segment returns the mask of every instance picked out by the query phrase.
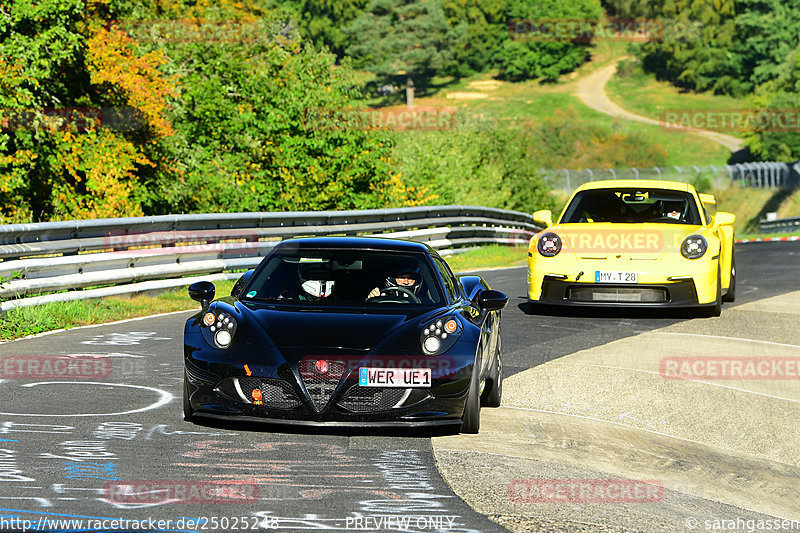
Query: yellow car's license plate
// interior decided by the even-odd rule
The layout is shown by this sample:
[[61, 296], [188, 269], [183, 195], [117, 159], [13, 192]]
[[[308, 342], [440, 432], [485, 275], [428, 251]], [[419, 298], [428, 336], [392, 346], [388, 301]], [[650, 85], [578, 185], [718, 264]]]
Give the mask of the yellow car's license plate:
[[625, 283], [636, 284], [638, 279], [637, 272], [606, 271], [595, 271], [595, 283]]

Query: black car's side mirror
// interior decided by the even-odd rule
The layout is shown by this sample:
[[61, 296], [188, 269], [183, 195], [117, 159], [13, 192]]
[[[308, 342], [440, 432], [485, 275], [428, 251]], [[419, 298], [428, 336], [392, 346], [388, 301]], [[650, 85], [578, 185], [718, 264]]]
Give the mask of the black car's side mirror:
[[200, 302], [202, 307], [204, 308], [214, 299], [215, 293], [215, 287], [213, 283], [206, 281], [201, 281], [193, 284], [188, 287], [188, 292], [191, 299]]
[[479, 293], [477, 299], [477, 303], [480, 309], [490, 311], [496, 311], [505, 308], [508, 302], [508, 298], [504, 293], [494, 290], [484, 290]]

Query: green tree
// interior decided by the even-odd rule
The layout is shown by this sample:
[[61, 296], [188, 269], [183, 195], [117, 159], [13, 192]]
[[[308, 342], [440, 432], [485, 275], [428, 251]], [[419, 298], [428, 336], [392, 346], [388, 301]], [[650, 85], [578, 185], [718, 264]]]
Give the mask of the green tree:
[[716, 92], [741, 96], [753, 92], [758, 85], [777, 77], [779, 67], [800, 39], [800, 8], [797, 4], [780, 0], [674, 0], [660, 5], [652, 15], [664, 20], [663, 38], [646, 43], [642, 48], [642, 58], [645, 69], [656, 74], [659, 78], [696, 91], [712, 90]]
[[445, 18], [441, 0], [372, 0], [363, 14], [359, 16], [347, 30], [353, 43], [348, 49], [348, 54], [353, 57], [355, 66], [366, 69], [384, 78], [402, 74], [406, 79], [406, 102], [408, 107], [414, 107], [415, 82], [432, 77], [436, 73], [442, 73], [452, 68], [452, 55], [450, 47], [453, 33]]
[[535, 39], [531, 32], [523, 31], [530, 25], [534, 26], [543, 22], [593, 20], [598, 20], [602, 12], [599, 0], [576, 0], [569, 2], [557, 0], [506, 0], [505, 15], [509, 28], [524, 28], [522, 31], [511, 31], [511, 37], [502, 43], [495, 58], [495, 64], [499, 67], [501, 78], [517, 81], [525, 79], [543, 78], [547, 80], [556, 80], [563, 73], [573, 70], [588, 58], [590, 43], [574, 42], [563, 40], [540, 41]]
[[414, 197], [398, 184], [390, 158], [391, 140], [383, 133], [356, 122], [336, 123], [335, 116], [358, 113], [351, 106], [359, 95], [348, 60], [337, 66], [334, 54], [318, 51], [286, 28], [283, 14], [266, 12], [258, 16], [209, 10], [203, 13], [197, 35], [205, 35], [224, 20], [237, 19], [242, 23], [215, 40], [198, 39], [158, 41], [149, 44], [163, 49], [169, 58], [165, 71], [180, 76], [179, 93], [173, 101], [171, 117], [176, 133], [159, 144], [161, 160], [173, 162], [169, 172], [160, 173], [146, 183], [149, 191], [146, 212], [228, 212], [233, 211], [355, 209], [414, 203]]
[[[138, 178], [139, 171], [154, 164], [147, 158], [147, 145], [172, 132], [164, 113], [171, 86], [158, 69], [163, 59], [160, 54], [136, 54], [130, 40], [121, 31], [104, 27], [110, 19], [108, 5], [103, 0], [44, 0], [36, 3], [21, 1], [0, 8], [0, 106], [4, 131], [0, 132], [0, 210], [6, 222], [36, 219], [87, 218], [141, 213], [139, 198], [142, 191]], [[128, 114], [139, 125], [125, 129], [107, 120], [114, 114]]]
[[288, 7], [295, 13], [295, 20], [301, 36], [312, 42], [319, 48], [327, 47], [341, 59], [344, 55], [346, 50], [350, 44], [349, 36], [344, 30], [363, 12], [367, 4], [367, 0], [295, 0], [283, 6]]
[[756, 159], [770, 161], [795, 161], [800, 159], [800, 132], [796, 130], [797, 118], [794, 119], [794, 127], [790, 121], [790, 116], [796, 117], [800, 111], [800, 45], [790, 53], [778, 68], [778, 77], [761, 85], [756, 92], [755, 101], [759, 110], [780, 118], [786, 127], [781, 129], [780, 123], [763, 127], [755, 127], [745, 135], [745, 145]]
[[448, 23], [454, 30], [454, 37], [451, 47], [454, 58], [454, 76], [464, 76], [476, 72], [483, 72], [492, 68], [496, 54], [501, 44], [508, 39], [508, 27], [505, 14], [506, 0], [444, 0], [443, 7]]

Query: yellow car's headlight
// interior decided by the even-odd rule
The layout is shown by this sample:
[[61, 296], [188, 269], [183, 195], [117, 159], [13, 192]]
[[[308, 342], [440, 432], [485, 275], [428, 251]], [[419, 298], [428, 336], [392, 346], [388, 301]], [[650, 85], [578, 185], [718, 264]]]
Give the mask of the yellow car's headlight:
[[562, 250], [562, 243], [561, 239], [556, 233], [548, 232], [540, 237], [537, 243], [537, 249], [540, 255], [547, 257], [554, 257]]
[[691, 235], [685, 239], [681, 245], [681, 254], [688, 259], [699, 259], [707, 252], [707, 243], [705, 238], [700, 235]]

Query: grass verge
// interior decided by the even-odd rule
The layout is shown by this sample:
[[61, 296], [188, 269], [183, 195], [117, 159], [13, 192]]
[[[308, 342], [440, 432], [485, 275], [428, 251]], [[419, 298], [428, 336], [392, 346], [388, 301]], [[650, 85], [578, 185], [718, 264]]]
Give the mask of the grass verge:
[[[617, 75], [613, 76], [605, 88], [610, 99], [628, 111], [657, 120], [663, 120], [665, 111], [690, 112], [696, 111], [713, 112], [753, 109], [753, 104], [747, 100], [721, 95], [716, 95], [710, 92], [702, 93], [694, 93], [678, 89], [670, 83], [656, 80], [654, 75], [644, 73], [639, 65], [629, 60], [621, 63]], [[734, 136], [741, 136], [740, 132], [724, 132]]]
[[[4, 314], [0, 314], [0, 339], [8, 340], [59, 329], [68, 329], [85, 325], [98, 324], [155, 314], [196, 308], [198, 304], [191, 300], [185, 288], [166, 291], [156, 295], [138, 295], [130, 297], [110, 297], [98, 299], [77, 300], [66, 302], [57, 302], [36, 306], [13, 309]], [[234, 281], [219, 281], [215, 283], [219, 295], [229, 293], [233, 285]]]
[[[79, 300], [19, 308], [0, 315], [0, 340], [10, 340], [49, 331], [102, 323], [175, 311], [196, 309], [199, 305], [190, 299], [185, 288], [166, 291], [155, 295], [140, 295], [129, 297], [110, 297], [99, 299]], [[453, 270], [457, 271], [506, 266], [513, 266], [526, 258], [526, 249], [494, 245], [471, 251], [448, 258], [448, 262]], [[217, 295], [229, 294], [235, 281], [215, 281]]]

